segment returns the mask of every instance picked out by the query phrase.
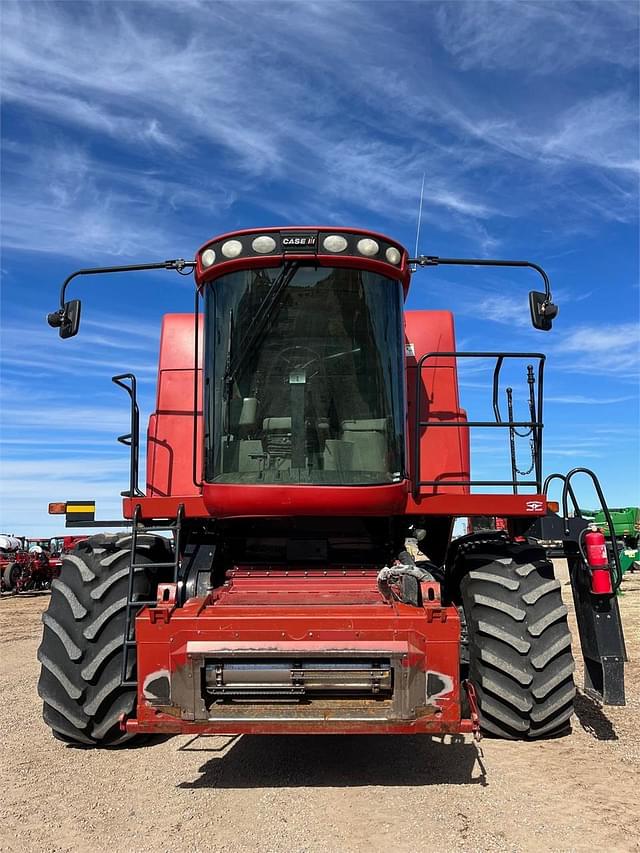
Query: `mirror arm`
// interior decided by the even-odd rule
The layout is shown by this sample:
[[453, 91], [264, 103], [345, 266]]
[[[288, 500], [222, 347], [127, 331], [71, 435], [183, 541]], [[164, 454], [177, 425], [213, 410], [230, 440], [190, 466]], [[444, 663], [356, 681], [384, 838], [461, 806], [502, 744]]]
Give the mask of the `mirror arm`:
[[476, 259], [460, 258], [441, 258], [437, 256], [428, 256], [422, 255], [417, 258], [410, 258], [406, 263], [422, 267], [428, 266], [449, 265], [483, 266], [506, 267], [521, 267], [530, 268], [536, 271], [543, 279], [545, 291], [545, 306], [552, 303], [552, 297], [549, 278], [544, 269], [540, 266], [532, 262], [520, 260]]
[[65, 280], [61, 288], [60, 297], [60, 310], [49, 317], [64, 314], [64, 309], [67, 285], [75, 278], [82, 275], [90, 275], [111, 273], [161, 269], [175, 270], [180, 273], [187, 268], [193, 269], [196, 265], [196, 261], [187, 261], [183, 259], [172, 259], [163, 262], [144, 264], [96, 268], [81, 269], [70, 274]]

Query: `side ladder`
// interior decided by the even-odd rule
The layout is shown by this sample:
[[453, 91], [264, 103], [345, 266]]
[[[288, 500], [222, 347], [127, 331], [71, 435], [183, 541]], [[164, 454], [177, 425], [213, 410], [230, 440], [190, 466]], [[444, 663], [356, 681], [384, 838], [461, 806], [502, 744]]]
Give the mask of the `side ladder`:
[[[130, 673], [134, 667], [129, 668], [132, 652], [135, 657], [135, 616], [144, 606], [155, 607], [157, 603], [156, 599], [150, 600], [134, 600], [134, 583], [136, 570], [148, 569], [153, 570], [173, 569], [173, 582], [177, 584], [180, 566], [181, 536], [184, 513], [184, 506], [180, 503], [175, 520], [164, 525], [152, 525], [146, 526], [140, 522], [140, 505], [136, 505], [132, 519], [132, 532], [130, 550], [130, 558], [127, 595], [125, 613], [125, 622], [123, 642], [124, 652], [122, 659], [121, 684], [125, 687], [137, 688], [137, 680], [130, 677]], [[174, 559], [170, 562], [137, 562], [138, 556], [138, 538], [140, 534], [152, 531], [172, 531], [174, 535]]]

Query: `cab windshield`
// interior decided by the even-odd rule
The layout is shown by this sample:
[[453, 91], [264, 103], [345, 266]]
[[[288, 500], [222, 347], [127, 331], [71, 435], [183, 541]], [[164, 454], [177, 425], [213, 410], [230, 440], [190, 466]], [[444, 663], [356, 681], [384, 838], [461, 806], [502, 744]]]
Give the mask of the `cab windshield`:
[[238, 271], [217, 279], [207, 289], [206, 405], [207, 481], [221, 483], [349, 485], [381, 484], [399, 481], [403, 476], [403, 401], [402, 290], [399, 282], [370, 272], [339, 268], [314, 267], [290, 263], [278, 268]]

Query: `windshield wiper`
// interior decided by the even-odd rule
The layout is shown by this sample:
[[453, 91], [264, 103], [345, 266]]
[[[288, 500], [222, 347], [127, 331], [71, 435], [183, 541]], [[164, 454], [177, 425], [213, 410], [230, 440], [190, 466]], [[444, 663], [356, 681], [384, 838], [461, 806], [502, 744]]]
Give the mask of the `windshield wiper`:
[[271, 285], [267, 294], [258, 309], [249, 328], [241, 351], [232, 356], [231, 338], [232, 334], [232, 325], [229, 330], [229, 345], [228, 350], [229, 356], [224, 378], [224, 385], [226, 396], [230, 399], [233, 384], [236, 378], [264, 336], [270, 320], [280, 303], [286, 289], [300, 266], [300, 261], [291, 261], [286, 263], [281, 271]]

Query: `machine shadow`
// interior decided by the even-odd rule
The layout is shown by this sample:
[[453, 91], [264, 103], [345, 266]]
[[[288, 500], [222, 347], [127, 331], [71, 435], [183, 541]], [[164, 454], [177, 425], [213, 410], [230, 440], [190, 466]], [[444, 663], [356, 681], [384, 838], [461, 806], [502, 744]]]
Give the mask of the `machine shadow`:
[[459, 736], [431, 737], [426, 735], [404, 736], [330, 736], [246, 736], [232, 740], [225, 754], [210, 758], [199, 769], [200, 776], [193, 781], [180, 783], [178, 787], [184, 789], [219, 788], [324, 787], [392, 786], [425, 786], [441, 784], [467, 785], [488, 785], [486, 774], [476, 743]]
[[597, 740], [612, 741], [618, 740], [619, 738], [612, 723], [606, 715], [600, 705], [586, 694], [580, 692], [576, 694], [574, 702], [575, 714], [583, 730]]

